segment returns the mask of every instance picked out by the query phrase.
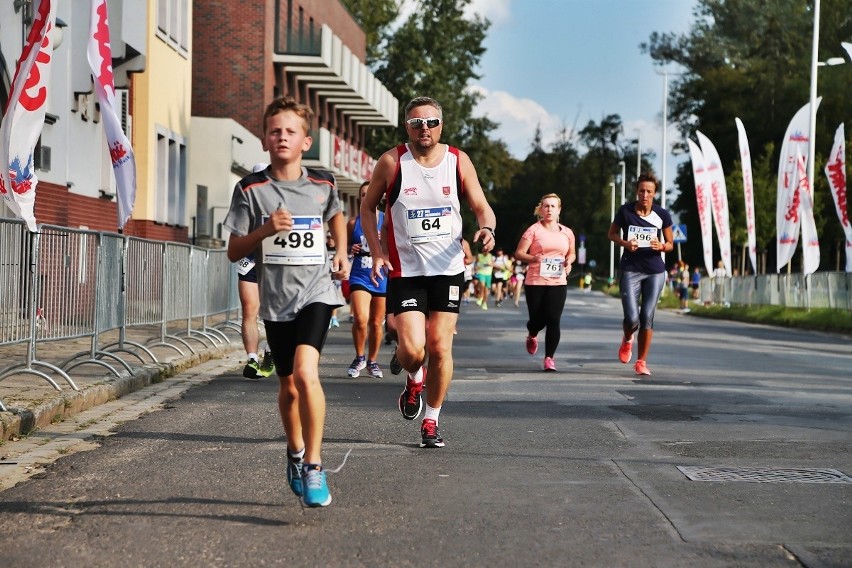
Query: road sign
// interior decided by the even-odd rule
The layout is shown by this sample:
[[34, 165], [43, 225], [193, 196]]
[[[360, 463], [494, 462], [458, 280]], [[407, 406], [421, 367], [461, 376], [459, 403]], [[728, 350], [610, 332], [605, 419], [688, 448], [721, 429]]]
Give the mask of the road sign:
[[687, 242], [687, 227], [683, 223], [678, 225], [672, 225], [673, 241], [675, 243], [682, 243]]

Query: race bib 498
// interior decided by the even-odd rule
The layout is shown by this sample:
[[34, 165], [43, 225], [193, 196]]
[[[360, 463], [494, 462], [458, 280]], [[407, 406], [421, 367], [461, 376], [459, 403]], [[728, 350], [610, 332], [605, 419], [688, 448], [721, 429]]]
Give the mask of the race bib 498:
[[267, 264], [292, 265], [321, 265], [325, 263], [325, 245], [322, 218], [310, 216], [293, 216], [293, 228], [289, 231], [282, 231], [271, 237], [265, 238], [262, 244], [263, 262]]

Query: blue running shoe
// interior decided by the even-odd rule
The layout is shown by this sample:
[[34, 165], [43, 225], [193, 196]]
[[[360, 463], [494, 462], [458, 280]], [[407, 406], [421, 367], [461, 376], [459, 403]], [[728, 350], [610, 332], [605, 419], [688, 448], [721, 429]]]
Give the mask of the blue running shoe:
[[291, 457], [288, 451], [287, 460], [287, 481], [293, 493], [297, 496], [301, 497], [303, 493], [303, 483], [301, 473], [302, 459], [297, 460]]
[[302, 473], [303, 501], [305, 506], [310, 507], [324, 507], [330, 504], [332, 500], [326, 481], [326, 474], [323, 470], [321, 464], [306, 464], [302, 465]]

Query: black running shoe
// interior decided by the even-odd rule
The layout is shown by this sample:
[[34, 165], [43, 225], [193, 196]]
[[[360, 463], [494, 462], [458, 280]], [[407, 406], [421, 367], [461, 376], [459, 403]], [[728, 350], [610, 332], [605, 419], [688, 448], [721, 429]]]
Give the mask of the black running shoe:
[[260, 371], [260, 365], [257, 361], [253, 359], [249, 359], [244, 367], [243, 372], [243, 376], [248, 379], [259, 379], [263, 378]]
[[267, 349], [264, 354], [263, 358], [261, 362], [258, 374], [262, 377], [268, 377], [274, 373], [275, 369], [273, 358], [271, 352]]
[[389, 368], [392, 374], [397, 375], [401, 373], [403, 369], [402, 365], [397, 356], [397, 348], [395, 345], [389, 365]]
[[[409, 378], [406, 380], [406, 387], [399, 397], [399, 409], [404, 418], [408, 420], [413, 420], [417, 418], [422, 410], [422, 400], [421, 393], [423, 389], [424, 382], [416, 383]], [[424, 376], [426, 371], [424, 367]]]
[[444, 447], [444, 441], [441, 435], [435, 420], [429, 419], [424, 419], [421, 426], [421, 448], [433, 448]]

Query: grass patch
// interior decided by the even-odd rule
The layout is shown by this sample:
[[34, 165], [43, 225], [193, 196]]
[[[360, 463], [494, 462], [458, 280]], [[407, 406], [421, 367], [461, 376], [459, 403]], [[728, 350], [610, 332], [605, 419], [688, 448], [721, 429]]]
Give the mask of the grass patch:
[[852, 334], [852, 312], [843, 310], [822, 308], [816, 309], [793, 308], [778, 306], [736, 306], [726, 307], [718, 305], [704, 306], [693, 306], [689, 315], [786, 327], [838, 333]]

